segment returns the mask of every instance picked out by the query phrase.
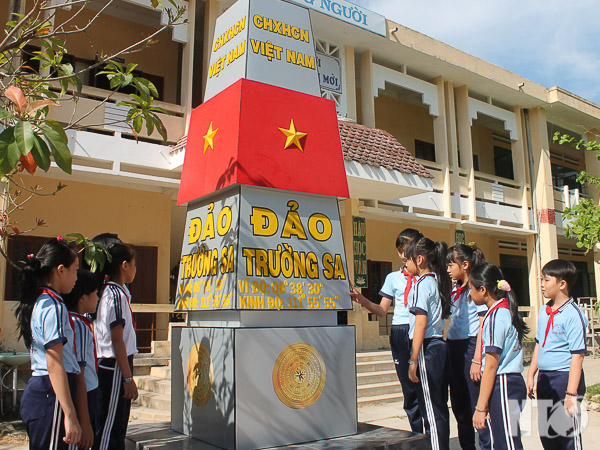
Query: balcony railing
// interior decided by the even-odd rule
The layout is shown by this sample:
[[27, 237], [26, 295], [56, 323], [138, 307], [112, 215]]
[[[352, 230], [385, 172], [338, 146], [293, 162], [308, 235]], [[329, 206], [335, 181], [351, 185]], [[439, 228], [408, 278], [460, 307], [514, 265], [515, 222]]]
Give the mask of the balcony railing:
[[[116, 103], [129, 100], [129, 95], [117, 93], [112, 95], [110, 101], [102, 102], [111, 92], [88, 86], [83, 86], [77, 105], [72, 102], [64, 102], [61, 107], [54, 107], [50, 109], [49, 117], [63, 123], [81, 120], [78, 124], [91, 131], [96, 130], [100, 132], [113, 134], [120, 133], [125, 135], [134, 136], [130, 127], [120, 120], [124, 119], [124, 108], [118, 107]], [[185, 108], [182, 106], [158, 101], [154, 101], [153, 105], [165, 109], [168, 114], [157, 113], [167, 130], [169, 142], [177, 141], [185, 132], [186, 119], [185, 114]], [[156, 130], [150, 137], [144, 126], [138, 136], [158, 143], [163, 140]]]

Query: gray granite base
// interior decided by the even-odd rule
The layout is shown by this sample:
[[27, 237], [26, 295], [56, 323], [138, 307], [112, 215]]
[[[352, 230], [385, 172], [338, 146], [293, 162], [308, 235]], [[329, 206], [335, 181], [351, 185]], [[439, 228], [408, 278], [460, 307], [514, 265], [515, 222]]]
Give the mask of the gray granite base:
[[[345, 449], [373, 449], [390, 450], [429, 449], [429, 443], [425, 435], [401, 430], [387, 428], [364, 423], [358, 423], [358, 433], [354, 435], [279, 447], [272, 447], [272, 449]], [[144, 450], [212, 450], [220, 448], [175, 432], [170, 429], [170, 423], [129, 423], [127, 449]]]

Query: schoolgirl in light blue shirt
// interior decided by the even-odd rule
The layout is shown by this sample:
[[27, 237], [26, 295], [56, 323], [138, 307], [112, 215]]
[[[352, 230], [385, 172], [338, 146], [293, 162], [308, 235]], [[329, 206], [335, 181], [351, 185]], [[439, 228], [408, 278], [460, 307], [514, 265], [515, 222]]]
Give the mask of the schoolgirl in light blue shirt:
[[409, 379], [418, 386], [418, 397], [421, 414], [426, 418], [425, 427], [432, 449], [449, 449], [449, 412], [447, 402], [448, 393], [447, 362], [448, 351], [446, 342], [442, 338], [445, 319], [449, 316], [451, 283], [446, 268], [446, 257], [447, 245], [443, 242], [434, 242], [426, 237], [409, 244], [405, 251], [407, 271], [418, 278], [412, 291], [410, 311], [414, 316], [411, 320], [410, 336], [412, 340], [411, 357], [409, 361]]
[[33, 374], [26, 387], [21, 400], [20, 412], [27, 431], [31, 449], [66, 449], [68, 445], [78, 445], [84, 448], [90, 448], [93, 442], [93, 437], [82, 440], [82, 432], [74, 405], [79, 384], [83, 379], [78, 379], [80, 370], [75, 353], [75, 341], [67, 310], [60, 295], [70, 292], [76, 282], [78, 265], [77, 253], [60, 237], [46, 241], [37, 255], [29, 254], [22, 271], [21, 298], [16, 312], [20, 334], [30, 351]]
[[479, 396], [473, 417], [473, 426], [479, 430], [487, 428], [491, 431], [491, 439], [495, 449], [523, 449], [519, 420], [527, 395], [525, 383], [521, 373], [523, 369], [522, 356], [522, 340], [529, 330], [518, 311], [518, 302], [510, 286], [497, 266], [488, 262], [484, 262], [472, 268], [469, 272], [469, 282], [472, 300], [477, 304], [486, 304], [489, 309], [484, 318], [482, 329], [483, 367]]
[[442, 305], [438, 288], [438, 283], [436, 274], [432, 272], [428, 272], [419, 277], [412, 292], [412, 300], [410, 308], [411, 316], [411, 326], [409, 334], [411, 339], [413, 339], [415, 330], [416, 314], [421, 314], [426, 315], [427, 319], [424, 337], [426, 339], [436, 337], [441, 338], [443, 334], [445, 323], [442, 313]]
[[[452, 292], [451, 315], [446, 337], [449, 351], [449, 381], [452, 410], [457, 422], [459, 443], [463, 449], [475, 449], [475, 431], [473, 427], [472, 418], [479, 395], [479, 383], [481, 379], [481, 324], [487, 309], [487, 305], [478, 305], [471, 299], [469, 284], [469, 270], [476, 265], [484, 260], [483, 252], [474, 245], [457, 244], [449, 249], [446, 260], [450, 277], [454, 280], [455, 286]], [[483, 450], [491, 450], [492, 445], [488, 429], [478, 430], [479, 447]]]

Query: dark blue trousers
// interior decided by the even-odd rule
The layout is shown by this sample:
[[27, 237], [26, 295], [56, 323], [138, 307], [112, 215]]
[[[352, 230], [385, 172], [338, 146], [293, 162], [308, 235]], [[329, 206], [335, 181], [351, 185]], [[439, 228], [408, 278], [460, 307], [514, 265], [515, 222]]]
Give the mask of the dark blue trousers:
[[458, 434], [460, 445], [463, 450], [475, 450], [475, 431], [473, 425], [473, 411], [468, 381], [472, 382], [470, 376], [471, 358], [468, 353], [469, 347], [469, 339], [453, 340], [447, 339], [449, 357], [448, 359], [450, 395], [452, 410], [457, 422]]
[[539, 371], [537, 385], [538, 413], [538, 429], [543, 447], [547, 450], [554, 449], [577, 450], [582, 449], [581, 428], [581, 401], [586, 391], [584, 375], [582, 370], [579, 386], [577, 390], [579, 407], [579, 414], [573, 417], [568, 416], [565, 411], [563, 402], [567, 388], [569, 375], [569, 371]]
[[[94, 449], [99, 450], [124, 450], [127, 427], [129, 419], [131, 404], [131, 400], [123, 398], [123, 380], [122, 373], [114, 358], [104, 358], [99, 360], [98, 370], [99, 388], [99, 426], [95, 433], [94, 445]], [[128, 357], [130, 367], [133, 374], [133, 355]]]
[[419, 408], [423, 417], [426, 433], [430, 441], [432, 450], [449, 450], [449, 422], [448, 395], [448, 368], [447, 364], [448, 352], [447, 343], [440, 338], [429, 338], [424, 340], [419, 356], [417, 373], [419, 380], [417, 392]]
[[513, 373], [508, 374], [500, 374], [496, 375], [494, 387], [489, 402], [489, 427], [491, 431], [492, 446], [494, 450], [519, 450], [523, 449], [521, 440], [520, 421], [520, 414], [524, 406], [526, 399], [526, 386], [521, 374]]
[[92, 428], [95, 434], [99, 427], [99, 389], [97, 388], [87, 392], [88, 406], [89, 415]]
[[[472, 420], [479, 394], [480, 382], [475, 383], [471, 380], [470, 373], [471, 364], [475, 354], [477, 338], [471, 337], [464, 340], [447, 340], [449, 353], [449, 380], [452, 409], [458, 424], [458, 437], [462, 449], [475, 449], [475, 431]], [[479, 438], [479, 445], [481, 450], [492, 450], [489, 428], [477, 431]]]
[[409, 336], [409, 324], [405, 325], [392, 325], [390, 339], [391, 350], [398, 378], [401, 384], [404, 400], [404, 409], [407, 415], [413, 432], [423, 433], [423, 420], [419, 408], [417, 394], [418, 387], [408, 378], [408, 361], [411, 355], [411, 348]]
[[[32, 376], [29, 381], [22, 396], [20, 406], [20, 413], [28, 434], [30, 450], [45, 450], [68, 449], [68, 445], [63, 440], [65, 435], [64, 420], [64, 414], [52, 387], [49, 376]], [[77, 389], [76, 374], [67, 373], [68, 381], [72, 399], [75, 405]]]

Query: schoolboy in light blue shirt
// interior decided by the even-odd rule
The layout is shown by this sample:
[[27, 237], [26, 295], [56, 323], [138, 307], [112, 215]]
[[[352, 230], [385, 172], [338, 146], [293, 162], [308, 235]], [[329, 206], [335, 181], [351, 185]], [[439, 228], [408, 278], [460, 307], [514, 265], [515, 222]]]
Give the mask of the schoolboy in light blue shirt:
[[[528, 376], [527, 386], [529, 397], [533, 398], [536, 371], [540, 370], [537, 378], [538, 426], [542, 445], [546, 448], [577, 449], [581, 448], [581, 415], [580, 401], [585, 393], [585, 382], [582, 366], [586, 348], [586, 338], [587, 320], [569, 294], [577, 279], [577, 270], [570, 261], [555, 259], [546, 264], [542, 270], [543, 279], [542, 286], [543, 295], [550, 300], [540, 311], [536, 336], [536, 344]], [[553, 423], [568, 424], [564, 429], [556, 430], [549, 422], [550, 415]], [[560, 415], [557, 420], [556, 414]]]

